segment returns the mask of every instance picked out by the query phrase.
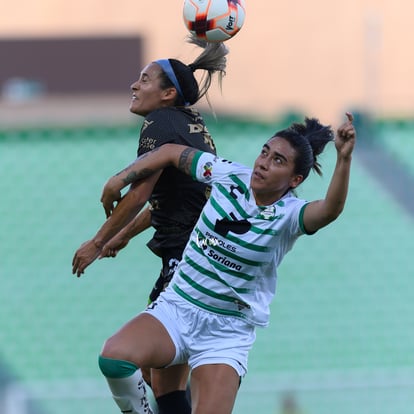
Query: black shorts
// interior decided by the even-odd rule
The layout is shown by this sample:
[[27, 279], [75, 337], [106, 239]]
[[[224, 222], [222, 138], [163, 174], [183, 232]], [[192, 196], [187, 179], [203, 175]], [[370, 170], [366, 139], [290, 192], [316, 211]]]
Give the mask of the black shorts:
[[174, 248], [170, 249], [164, 249], [162, 256], [162, 268], [160, 272], [159, 276], [149, 296], [149, 303], [150, 303], [156, 300], [160, 294], [166, 287], [169, 283], [182, 257], [183, 249], [181, 248]]

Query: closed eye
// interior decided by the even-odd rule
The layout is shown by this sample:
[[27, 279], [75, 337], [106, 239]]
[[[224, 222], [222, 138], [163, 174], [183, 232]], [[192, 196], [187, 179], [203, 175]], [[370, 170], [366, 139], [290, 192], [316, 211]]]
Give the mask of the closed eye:
[[139, 79], [140, 82], [143, 83], [147, 82], [149, 79], [149, 78], [148, 74], [144, 73], [141, 73], [141, 75]]

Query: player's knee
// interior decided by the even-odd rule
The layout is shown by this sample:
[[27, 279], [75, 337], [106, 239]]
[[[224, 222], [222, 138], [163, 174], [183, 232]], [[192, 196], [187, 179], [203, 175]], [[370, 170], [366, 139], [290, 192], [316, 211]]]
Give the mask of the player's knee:
[[98, 364], [103, 375], [108, 378], [124, 378], [129, 377], [137, 371], [138, 367], [133, 363], [129, 361], [108, 358], [101, 355], [99, 355]]
[[118, 342], [116, 338], [116, 336], [113, 336], [106, 340], [104, 344], [100, 355], [103, 357], [111, 359], [126, 359], [124, 353], [123, 349]]

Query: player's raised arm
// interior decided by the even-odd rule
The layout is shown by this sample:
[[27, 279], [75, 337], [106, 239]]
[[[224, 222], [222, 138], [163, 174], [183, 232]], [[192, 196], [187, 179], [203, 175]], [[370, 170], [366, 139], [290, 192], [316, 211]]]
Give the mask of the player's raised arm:
[[337, 152], [337, 159], [336, 164], [325, 198], [321, 200], [314, 201], [308, 204], [305, 209], [303, 218], [305, 227], [308, 232], [313, 232], [325, 226], [336, 219], [342, 212], [344, 207], [348, 192], [352, 155], [356, 139], [356, 132], [353, 123], [353, 114], [347, 113], [347, 121], [338, 128], [335, 140], [335, 145]]
[[138, 158], [126, 168], [109, 179], [105, 185], [102, 192], [101, 201], [104, 207], [105, 211], [109, 211], [113, 209], [113, 204], [121, 199], [121, 190], [128, 185], [134, 182], [145, 179], [156, 172], [170, 166], [172, 166], [189, 175], [194, 154], [199, 151], [191, 147], [175, 144], [166, 144], [162, 146], [144, 154]]

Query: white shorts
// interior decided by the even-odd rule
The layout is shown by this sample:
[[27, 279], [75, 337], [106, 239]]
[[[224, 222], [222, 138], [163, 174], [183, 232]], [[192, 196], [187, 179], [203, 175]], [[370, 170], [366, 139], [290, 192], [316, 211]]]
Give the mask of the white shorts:
[[212, 313], [197, 307], [182, 298], [170, 288], [162, 292], [158, 299], [144, 311], [158, 319], [164, 325], [176, 347], [176, 356], [168, 366], [184, 363], [188, 363], [191, 369], [208, 364], [226, 364], [232, 366], [241, 378], [247, 373], [248, 354], [256, 338], [255, 326], [247, 323], [239, 318]]

